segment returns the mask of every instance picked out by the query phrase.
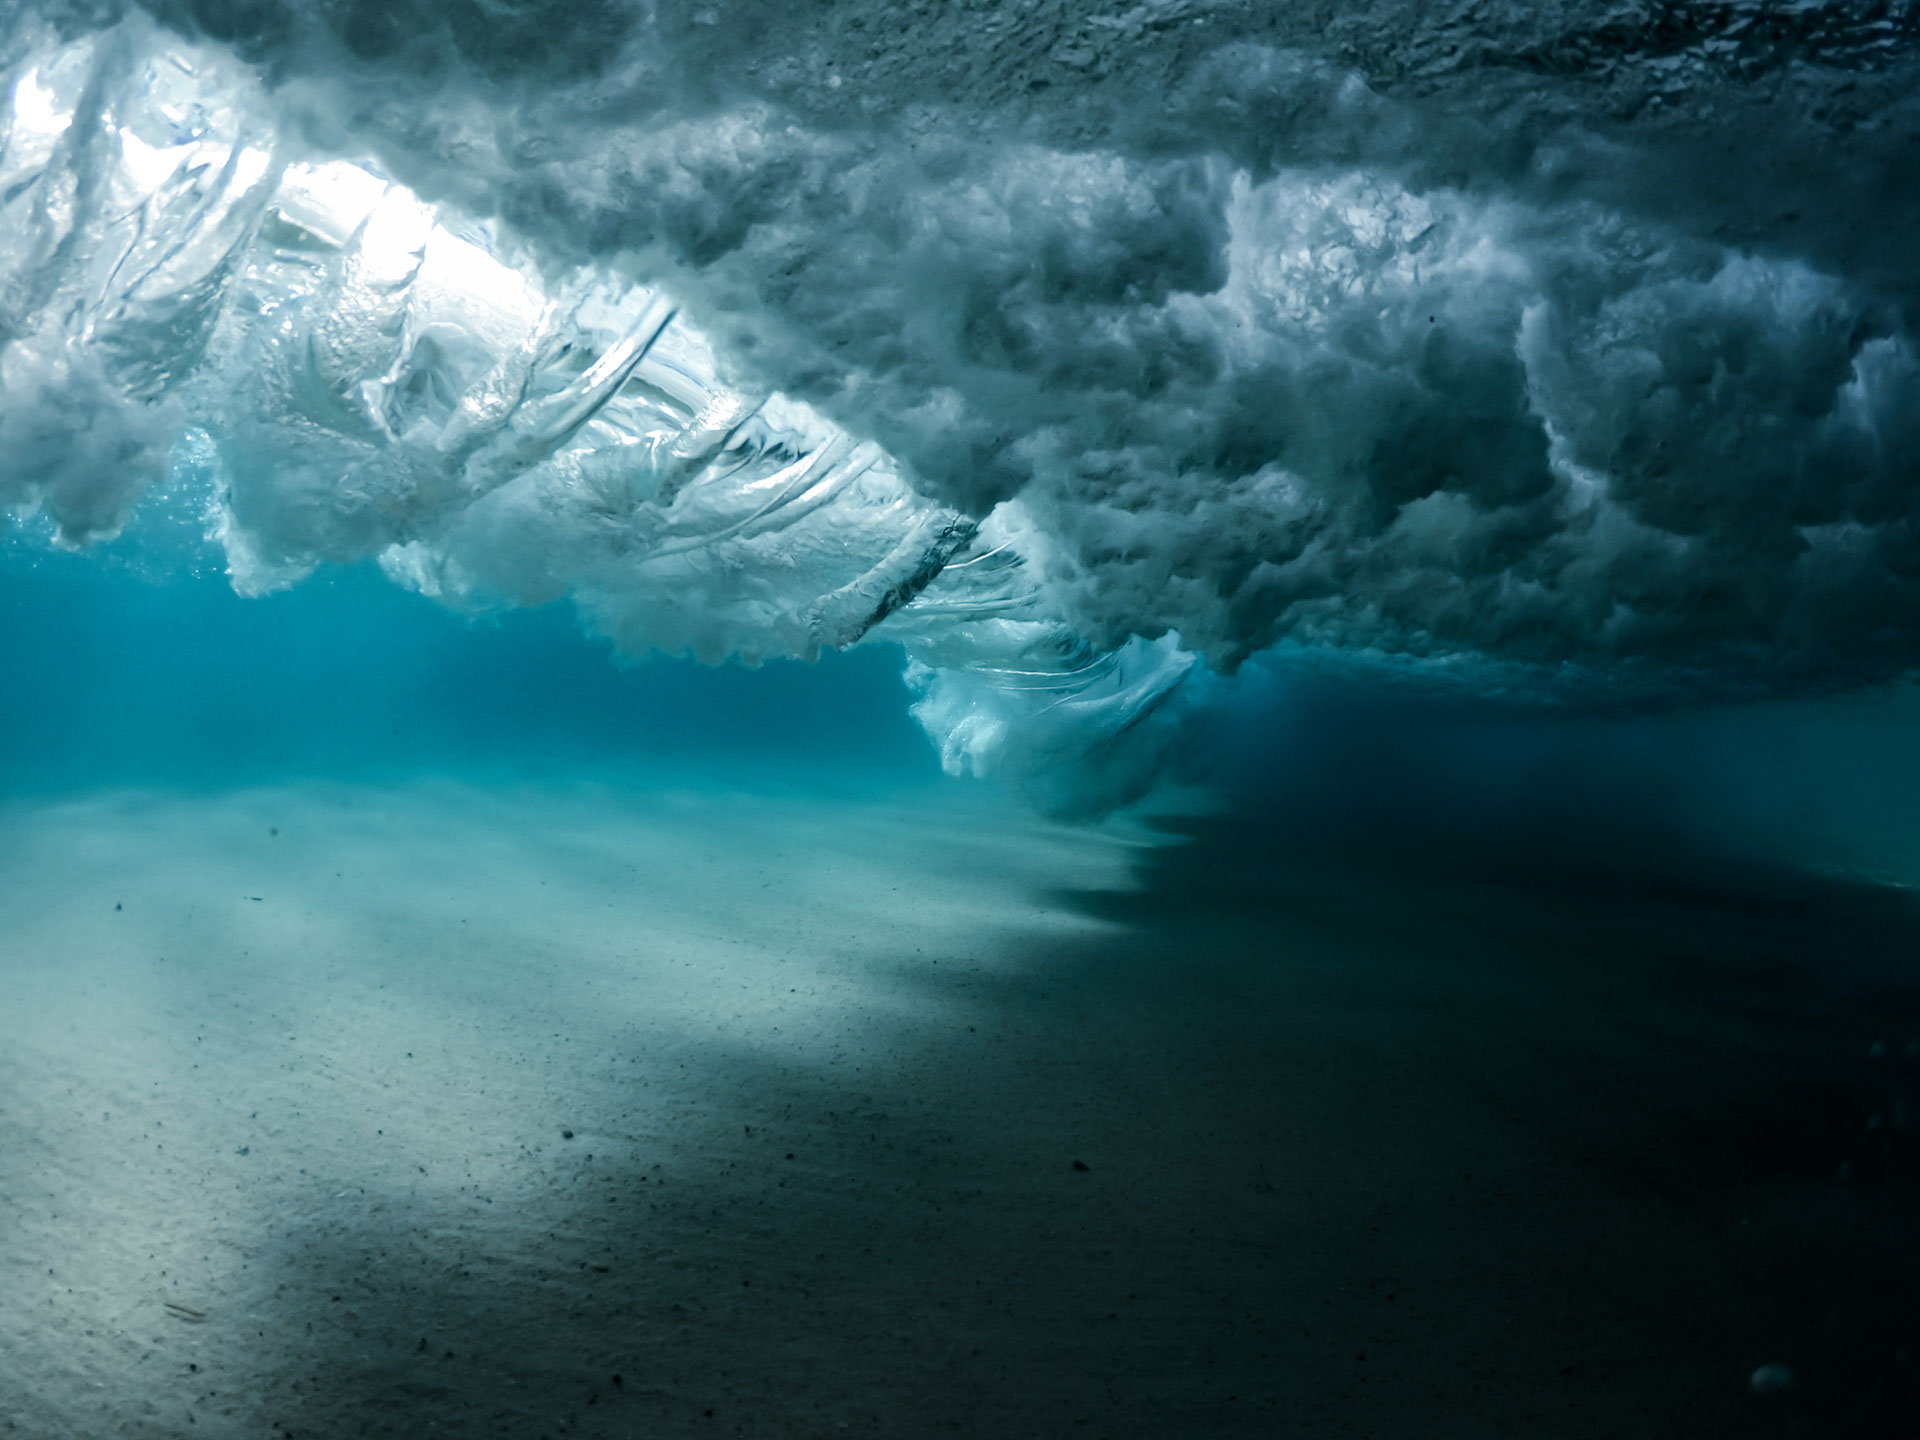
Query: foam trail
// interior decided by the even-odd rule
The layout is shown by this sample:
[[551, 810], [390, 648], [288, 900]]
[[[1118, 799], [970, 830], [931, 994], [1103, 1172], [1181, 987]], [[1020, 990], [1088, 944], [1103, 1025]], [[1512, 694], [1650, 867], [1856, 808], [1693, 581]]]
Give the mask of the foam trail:
[[0, 437], [14, 458], [0, 476], [0, 501], [42, 510], [73, 545], [116, 533], [142, 492], [185, 454], [219, 479], [213, 525], [237, 591], [255, 596], [292, 584], [319, 565], [375, 556], [392, 579], [453, 606], [534, 605], [566, 595], [625, 653], [659, 650], [756, 663], [879, 639], [904, 644], [923, 698], [916, 708], [950, 770], [1031, 778], [1124, 741], [1140, 760], [1099, 796], [1121, 800], [1147, 779], [1172, 727], [1157, 718], [1193, 663], [1173, 637], [1103, 649], [1083, 640], [1048, 601], [1044, 542], [1015, 501], [977, 521], [920, 493], [885, 452], [787, 395], [748, 395], [721, 382], [712, 346], [662, 291], [609, 267], [552, 267], [500, 230], [426, 201], [360, 163], [290, 156], [250, 70], [131, 24], [33, 55], [15, 74], [0, 172], [7, 271]]

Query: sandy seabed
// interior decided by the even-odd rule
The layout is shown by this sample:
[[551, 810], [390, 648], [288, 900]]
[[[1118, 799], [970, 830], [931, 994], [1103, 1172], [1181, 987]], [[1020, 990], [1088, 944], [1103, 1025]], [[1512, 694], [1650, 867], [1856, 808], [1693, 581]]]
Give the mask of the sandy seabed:
[[[26, 1436], [1647, 1436], [1920, 1434], [1920, 1173], [1911, 1136], [1920, 1074], [1920, 915], [1903, 894], [1835, 881], [1545, 884], [1538, 875], [1335, 857], [1218, 813], [1072, 829], [1031, 818], [978, 787], [831, 792], [629, 784], [407, 782], [11, 799], [0, 817], [0, 1434]], [[1793, 1383], [1758, 1396], [1748, 1378], [1767, 1364]]]

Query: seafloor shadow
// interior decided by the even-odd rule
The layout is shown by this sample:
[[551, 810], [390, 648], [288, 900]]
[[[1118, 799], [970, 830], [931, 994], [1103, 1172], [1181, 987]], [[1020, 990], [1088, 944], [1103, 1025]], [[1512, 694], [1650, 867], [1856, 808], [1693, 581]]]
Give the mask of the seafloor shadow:
[[915, 956], [876, 981], [888, 995], [841, 1061], [779, 1066], [744, 1044], [694, 1055], [676, 1081], [689, 1104], [637, 1146], [583, 1133], [542, 1160], [542, 1187], [479, 1219], [399, 1206], [320, 1229], [288, 1227], [281, 1288], [263, 1314], [264, 1369], [284, 1371], [282, 1433], [404, 1435], [1546, 1436], [1903, 1436], [1920, 1424], [1920, 1162], [1912, 1103], [1920, 1097], [1920, 905], [1888, 888], [1613, 844], [1405, 843], [1360, 829], [1315, 840], [1245, 815], [1166, 822], [1183, 842], [1140, 851], [1137, 888], [1057, 897], [1090, 924], [987, 952]]
[[[1159, 827], [1187, 841], [1150, 853], [1139, 892], [1077, 896], [1078, 903], [1191, 963], [1207, 964], [1236, 1023], [1321, 1053], [1321, 1101], [1336, 1114], [1364, 1090], [1387, 1090], [1405, 1122], [1356, 1114], [1347, 1133], [1385, 1182], [1416, 1182], [1413, 1155], [1425, 1154], [1440, 1185], [1393, 1207], [1397, 1218], [1351, 1255], [1424, 1251], [1426, 1298], [1479, 1320], [1478, 1332], [1413, 1347], [1408, 1371], [1499, 1374], [1507, 1393], [1437, 1404], [1415, 1429], [1526, 1431], [1514, 1416], [1561, 1380], [1550, 1433], [1906, 1434], [1920, 1421], [1920, 1116], [1920, 898], [1901, 888], [1736, 855], [1676, 828], [1644, 834], [1625, 823], [1396, 825], [1364, 812], [1350, 824], [1292, 826], [1248, 813], [1167, 820]], [[1334, 1057], [1344, 1043], [1371, 1078], [1342, 1077]], [[1782, 1387], [1737, 1385], [1765, 1360]], [[1461, 1160], [1457, 1187], [1445, 1173], [1453, 1144]], [[1395, 1312], [1366, 1303], [1376, 1325]]]

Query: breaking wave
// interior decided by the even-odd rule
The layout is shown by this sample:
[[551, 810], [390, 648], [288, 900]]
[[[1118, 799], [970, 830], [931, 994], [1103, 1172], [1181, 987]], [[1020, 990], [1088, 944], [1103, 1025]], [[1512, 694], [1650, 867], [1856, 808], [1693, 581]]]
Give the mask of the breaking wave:
[[[1666, 6], [1669, 23], [1486, 16], [1469, 37], [1428, 20], [1320, 35], [1260, 33], [1258, 7], [1176, 2], [1034, 20], [968, 7], [847, 13], [805, 35], [755, 7], [383, 10], [379, 26], [350, 6], [116, 16], [10, 12], [0, 193], [0, 502], [80, 547], [120, 532], [149, 490], [201, 484], [234, 587], [259, 595], [324, 566], [373, 556], [393, 580], [461, 609], [570, 599], [619, 649], [758, 661], [883, 640], [906, 648], [920, 717], [950, 770], [1002, 771], [1066, 809], [1136, 794], [1188, 726], [1206, 678], [1278, 646], [1310, 663], [1365, 662], [1482, 692], [1594, 704], [1830, 689], [1903, 675], [1920, 659], [1920, 358], [1908, 320], [1915, 270], [1883, 237], [1916, 133], [1910, 7]], [[936, 81], [911, 37], [940, 36], [955, 77]], [[1751, 133], [1797, 94], [1791, 135]]]

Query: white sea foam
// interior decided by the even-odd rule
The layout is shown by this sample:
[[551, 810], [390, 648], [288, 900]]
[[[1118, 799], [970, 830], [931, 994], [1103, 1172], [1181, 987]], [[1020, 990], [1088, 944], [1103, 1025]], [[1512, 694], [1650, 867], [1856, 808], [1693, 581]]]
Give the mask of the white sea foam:
[[[1028, 82], [914, 96], [894, 32], [827, 50], [738, 5], [707, 27], [616, 5], [543, 35], [524, 6], [470, 31], [397, 10], [383, 41], [323, 11], [270, 10], [238, 54], [133, 17], [103, 27], [8, 20], [8, 127], [0, 160], [0, 499], [81, 545], [118, 531], [149, 484], [186, 460], [215, 483], [213, 527], [243, 593], [273, 591], [325, 564], [375, 556], [394, 580], [462, 608], [571, 599], [618, 647], [757, 661], [883, 638], [908, 647], [923, 720], [951, 769], [1107, 776], [1077, 794], [1132, 794], [1181, 730], [1197, 655], [1222, 671], [1275, 644], [1421, 666], [1491, 689], [1594, 699], [1835, 687], [1905, 672], [1919, 653], [1920, 360], [1902, 308], [1903, 270], [1823, 216], [1797, 253], [1782, 221], [1742, 245], [1680, 195], [1683, 141], [1649, 123], [1576, 124], [1565, 77], [1505, 89], [1505, 117], [1466, 104], [1456, 67], [1432, 62], [1428, 93], [1383, 79], [1427, 49], [1427, 29], [1343, 67], [1306, 35], [1249, 39], [1244, 6], [1173, 6], [1075, 18]], [[1788, 59], [1853, 106], [1855, 128], [1898, 131], [1905, 32], [1847, 12], [1790, 40]], [[1665, 61], [1617, 35], [1605, 113], [1627, 85], [1710, 120], [1751, 100], [1720, 52], [1759, 43], [1738, 27]], [[1165, 68], [1163, 102], [1150, 122], [1098, 98], [1128, 57]], [[896, 30], [954, 31], [959, 54], [1002, 22], [941, 12]], [[1515, 65], [1541, 43], [1517, 14], [1485, 42]], [[706, 32], [734, 26], [745, 62], [726, 80]], [[611, 36], [602, 54], [569, 49], [590, 18]], [[1212, 19], [1220, 41], [1173, 38]], [[1833, 143], [1810, 128], [1791, 159]]]
[[[321, 564], [375, 556], [392, 579], [453, 605], [533, 604], [568, 595], [625, 652], [688, 652], [710, 661], [813, 656], [875, 635], [905, 643], [930, 697], [920, 708], [951, 770], [991, 771], [1004, 753], [1090, 751], [1147, 720], [1192, 664], [1174, 641], [1104, 653], [1074, 634], [1027, 565], [1017, 500], [977, 521], [918, 492], [887, 454], [786, 395], [746, 393], [719, 380], [710, 345], [664, 292], [610, 267], [548, 268], [509, 237], [347, 160], [288, 161], [259, 86], [245, 67], [129, 25], [109, 36], [41, 51], [16, 76], [8, 160], [15, 310], [4, 419], [19, 458], [7, 473], [8, 500], [44, 510], [71, 544], [118, 531], [142, 490], [185, 450], [219, 477], [213, 525], [239, 592], [260, 595], [295, 582]], [[964, 669], [966, 704], [955, 704], [943, 667]]]

